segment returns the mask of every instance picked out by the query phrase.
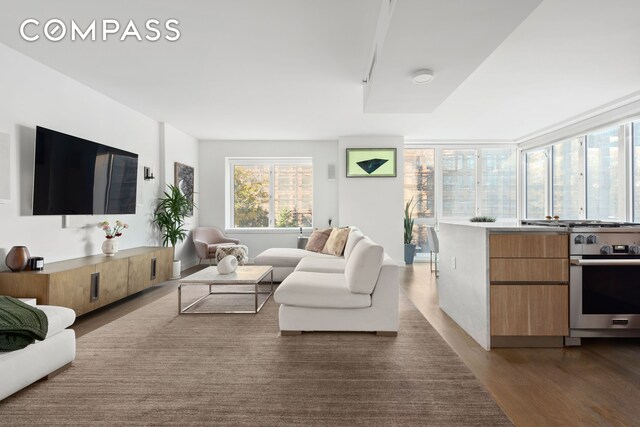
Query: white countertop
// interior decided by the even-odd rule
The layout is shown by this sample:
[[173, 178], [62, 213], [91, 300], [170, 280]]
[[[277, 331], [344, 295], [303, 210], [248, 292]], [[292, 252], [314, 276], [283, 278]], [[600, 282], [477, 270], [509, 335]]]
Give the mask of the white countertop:
[[562, 232], [567, 232], [566, 227], [554, 226], [521, 225], [518, 221], [512, 220], [508, 220], [492, 222], [471, 222], [468, 220], [440, 220], [439, 224], [455, 225], [486, 229], [489, 231], [512, 231], [516, 232], [521, 231], [534, 231], [541, 232], [545, 231]]

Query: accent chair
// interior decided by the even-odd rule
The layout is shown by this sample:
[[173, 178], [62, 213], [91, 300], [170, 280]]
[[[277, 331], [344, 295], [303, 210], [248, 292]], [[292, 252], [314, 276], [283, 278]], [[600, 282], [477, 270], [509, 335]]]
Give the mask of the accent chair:
[[239, 244], [241, 240], [226, 237], [220, 229], [216, 227], [197, 227], [193, 232], [193, 240], [196, 250], [196, 251], [201, 263], [203, 259], [208, 259], [210, 264], [212, 259], [215, 259], [217, 249], [221, 246], [231, 244]]

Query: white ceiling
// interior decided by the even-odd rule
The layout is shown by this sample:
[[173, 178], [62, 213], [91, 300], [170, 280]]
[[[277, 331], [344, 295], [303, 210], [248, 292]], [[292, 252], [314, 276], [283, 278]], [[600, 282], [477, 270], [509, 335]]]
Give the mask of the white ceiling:
[[[525, 18], [530, 2], [505, 2], [503, 13], [460, 14], [466, 4], [485, 2], [489, 9], [499, 0], [440, 0], [430, 19], [464, 28], [476, 25], [478, 20], [496, 23], [501, 32], [453, 31], [444, 24], [438, 36], [447, 40], [433, 51], [441, 57], [473, 57], [476, 69], [435, 69], [437, 79], [447, 79], [449, 74], [458, 76], [459, 86], [430, 114], [364, 114], [362, 79], [366, 74], [378, 26], [379, 11], [389, 0], [226, 0], [206, 1], [144, 0], [130, 1], [44, 0], [32, 1], [4, 0], [0, 22], [0, 42], [7, 45], [155, 119], [167, 122], [199, 139], [333, 139], [346, 134], [397, 134], [411, 139], [444, 140], [512, 141], [616, 100], [640, 96], [640, 24], [640, 0], [545, 0]], [[53, 17], [85, 24], [93, 19], [116, 18], [126, 23], [129, 18], [141, 23], [150, 18], [178, 18], [182, 35], [178, 42], [120, 42], [115, 38], [107, 42], [24, 42], [17, 33], [23, 19], [32, 17], [45, 21]], [[425, 32], [407, 25], [404, 32], [392, 26], [391, 38], [382, 55], [393, 58], [403, 46], [394, 39], [414, 40], [418, 47]], [[396, 7], [410, 7], [415, 0], [397, 0]], [[455, 56], [451, 56], [451, 37], [455, 38]], [[524, 17], [524, 21], [509, 34], [510, 28]], [[509, 25], [500, 24], [508, 16]]]

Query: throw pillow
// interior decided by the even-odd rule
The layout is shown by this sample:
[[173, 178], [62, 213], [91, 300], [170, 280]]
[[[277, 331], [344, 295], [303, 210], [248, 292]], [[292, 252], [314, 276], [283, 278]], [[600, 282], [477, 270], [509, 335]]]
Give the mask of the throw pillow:
[[334, 228], [331, 233], [325, 244], [324, 248], [322, 249], [322, 253], [328, 254], [336, 256], [342, 256], [345, 246], [347, 240], [349, 235], [350, 230], [349, 226], [344, 228]]
[[332, 231], [332, 227], [327, 229], [315, 229], [312, 233], [305, 248], [306, 250], [316, 252], [321, 252]]

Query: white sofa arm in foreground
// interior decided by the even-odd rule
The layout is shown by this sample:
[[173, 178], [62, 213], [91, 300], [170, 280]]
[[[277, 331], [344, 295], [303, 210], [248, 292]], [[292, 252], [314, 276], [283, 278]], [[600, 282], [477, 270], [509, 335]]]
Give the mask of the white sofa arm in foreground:
[[389, 257], [385, 255], [381, 246], [374, 243], [367, 237], [358, 242], [347, 260], [336, 258], [332, 259], [310, 258], [302, 259], [293, 273], [288, 276], [276, 290], [274, 298], [276, 302], [281, 304], [279, 311], [279, 322], [282, 335], [298, 334], [302, 331], [353, 331], [376, 332], [382, 335], [396, 335], [398, 330], [399, 268]]
[[42, 305], [36, 307], [45, 312], [48, 320], [48, 331], [45, 340], [36, 342], [20, 350], [0, 353], [0, 400], [45, 377], [52, 375], [72, 362], [75, 358], [76, 347], [75, 332], [70, 329], [65, 329], [74, 323], [76, 316], [73, 310], [63, 307]]

